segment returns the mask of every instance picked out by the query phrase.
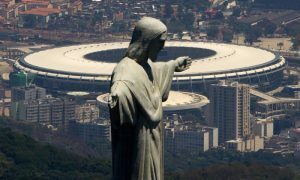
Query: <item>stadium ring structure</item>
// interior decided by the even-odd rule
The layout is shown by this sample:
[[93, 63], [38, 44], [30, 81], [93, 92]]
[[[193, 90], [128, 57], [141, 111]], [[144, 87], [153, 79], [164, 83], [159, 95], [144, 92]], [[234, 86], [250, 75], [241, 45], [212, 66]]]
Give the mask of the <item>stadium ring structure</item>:
[[[168, 99], [166, 102], [163, 102], [163, 106], [164, 116], [169, 116], [175, 114], [180, 114], [185, 112], [198, 111], [207, 105], [209, 102], [208, 98], [202, 95], [194, 93], [188, 92], [174, 91], [170, 91]], [[109, 95], [110, 94], [106, 93], [101, 95], [100, 95], [95, 99], [97, 99], [97, 103], [99, 107], [101, 110], [101, 117], [105, 119], [109, 119], [108, 99]]]
[[[286, 62], [282, 56], [276, 55], [269, 51], [262, 49], [253, 47], [230, 44], [203, 42], [183, 41], [168, 41], [164, 49], [159, 56], [158, 61], [165, 61], [173, 59], [180, 56], [190, 56], [193, 60], [192, 65], [189, 69], [183, 72], [175, 73], [173, 80], [172, 89], [175, 90], [195, 92], [205, 90], [209, 84], [215, 83], [219, 80], [228, 79], [250, 84], [256, 86], [275, 86], [281, 81]], [[36, 74], [35, 83], [46, 88], [54, 90], [79, 91], [107, 92], [109, 88], [111, 74], [115, 66], [123, 57], [129, 44], [128, 42], [115, 42], [113, 43], [105, 43], [78, 45], [62, 47], [44, 50], [27, 55], [14, 63], [14, 68], [19, 71], [23, 71], [26, 73]]]

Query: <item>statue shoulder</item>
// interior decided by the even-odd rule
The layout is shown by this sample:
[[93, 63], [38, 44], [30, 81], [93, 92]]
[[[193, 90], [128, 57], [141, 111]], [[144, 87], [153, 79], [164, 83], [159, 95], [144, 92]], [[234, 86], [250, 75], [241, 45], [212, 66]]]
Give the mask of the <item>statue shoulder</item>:
[[130, 90], [126, 84], [126, 82], [122, 81], [115, 81], [111, 87], [109, 97], [109, 105], [111, 108], [114, 107], [119, 100], [125, 99], [131, 94], [130, 91]]
[[124, 58], [120, 60], [120, 61], [115, 67], [113, 71], [113, 74], [122, 72], [127, 71], [130, 69], [127, 67], [133, 66], [135, 65], [131, 62], [134, 61], [126, 57], [124, 57]]

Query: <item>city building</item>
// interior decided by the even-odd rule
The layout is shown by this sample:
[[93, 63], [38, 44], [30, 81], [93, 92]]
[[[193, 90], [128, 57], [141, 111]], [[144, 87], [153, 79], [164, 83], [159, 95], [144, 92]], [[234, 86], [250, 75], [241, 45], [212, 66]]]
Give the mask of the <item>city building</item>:
[[289, 155], [293, 154], [294, 152], [296, 153], [294, 155], [298, 156], [299, 154], [300, 153], [296, 151], [299, 151], [299, 141], [295, 141], [293, 136], [292, 138], [289, 136], [282, 136], [274, 135], [273, 137], [265, 140], [265, 146], [264, 144], [265, 150], [266, 150], [272, 153], [277, 154], [281, 154], [282, 156]]
[[234, 140], [230, 140], [226, 142], [226, 149], [229, 150], [234, 150], [243, 152], [244, 150], [244, 143], [242, 139], [238, 139]]
[[106, 141], [110, 141], [111, 137], [111, 129], [109, 121], [96, 120], [90, 121], [86, 121], [72, 120], [74, 121], [70, 121], [69, 131], [75, 135], [79, 136], [79, 137], [85, 141], [102, 141], [102, 142]]
[[71, 100], [65, 99], [54, 98], [50, 96], [42, 99], [33, 99], [21, 100], [13, 103], [11, 107], [11, 114], [13, 119], [21, 121], [32, 122], [43, 124], [50, 124], [57, 128], [61, 128], [68, 131], [69, 121], [76, 119], [75, 118], [75, 102]]
[[54, 98], [50, 100], [49, 103], [51, 106], [51, 125], [53, 125], [55, 127], [62, 127], [64, 122], [63, 116], [64, 112], [64, 105], [63, 101], [62, 101], [59, 99]]
[[288, 133], [289, 133], [289, 137], [297, 139], [298, 142], [300, 139], [300, 128], [292, 128], [294, 129], [290, 129]]
[[291, 94], [295, 94], [295, 93], [300, 91], [300, 84], [296, 84], [298, 85], [288, 85], [284, 87], [283, 92]]
[[18, 49], [14, 48], [10, 48], [6, 49], [6, 54], [3, 56], [10, 59], [17, 59], [25, 55], [25, 52], [22, 51]]
[[1, 0], [0, 3], [0, 16], [5, 17], [3, 18], [7, 19], [7, 10], [11, 8], [11, 7], [15, 5], [15, 0]]
[[264, 149], [264, 139], [258, 136], [251, 136], [244, 138], [240, 138], [233, 140], [226, 141], [225, 146], [225, 147], [227, 150], [231, 150], [243, 152], [250, 152], [255, 151], [255, 152], [261, 149]]
[[68, 8], [68, 12], [72, 15], [78, 14], [77, 13], [82, 11], [83, 9], [82, 10], [83, 6], [83, 2], [80, 0], [72, 0], [69, 7]]
[[92, 122], [99, 119], [99, 109], [96, 104], [85, 103], [85, 104], [80, 105], [76, 105], [75, 108], [75, 117], [78, 121], [83, 122]]
[[82, 140], [87, 143], [94, 144], [92, 145], [97, 146], [97, 150], [101, 151], [98, 153], [103, 154], [110, 154], [111, 152], [111, 127], [109, 121], [105, 120], [99, 120], [98, 118], [98, 120], [86, 122], [76, 120], [70, 121], [69, 128], [69, 133], [76, 137], [80, 138]]
[[[38, 112], [34, 112], [38, 114], [38, 123], [43, 124], [51, 124], [51, 118], [52, 108], [50, 102], [49, 104], [47, 100], [41, 100], [37, 102], [38, 104]], [[25, 115], [23, 115], [23, 117], [28, 117]]]
[[25, 10], [29, 10], [37, 8], [52, 8], [53, 6], [50, 1], [51, 0], [22, 0], [22, 2], [25, 6]]
[[209, 125], [215, 127], [219, 128], [219, 143], [224, 143], [229, 140], [235, 139], [242, 138], [250, 134], [250, 92], [250, 87], [244, 84], [240, 84], [237, 82], [221, 81], [217, 84], [210, 85], [209, 92], [210, 103], [209, 106], [209, 118], [208, 116]]
[[32, 85], [33, 86], [28, 86], [16, 87], [12, 88], [12, 95], [11, 99], [13, 103], [14, 102], [25, 100], [33, 100], [46, 98], [46, 89]]
[[300, 109], [300, 99], [286, 98], [275, 98], [271, 100], [263, 100], [258, 102], [256, 107], [256, 115], [261, 117], [264, 118], [269, 118], [267, 117], [273, 118], [271, 117], [277, 118], [284, 117], [289, 114], [294, 112], [298, 112]]
[[[28, 122], [39, 122], [39, 102], [35, 100], [27, 100], [25, 101], [21, 101], [13, 103], [11, 109], [12, 107], [11, 112], [12, 118], [16, 120], [20, 120]], [[44, 121], [46, 120], [42, 120], [40, 121]]]
[[260, 119], [258, 118], [254, 121], [252, 129], [253, 130], [253, 134], [260, 137], [264, 137], [269, 138], [273, 136], [273, 131], [274, 127], [273, 123], [273, 119], [269, 118], [265, 119]]
[[203, 127], [203, 130], [207, 131], [209, 134], [209, 148], [213, 148], [218, 147], [218, 128], [212, 127]]
[[67, 130], [68, 132], [69, 126], [69, 122], [75, 119], [75, 108], [76, 102], [75, 102], [72, 100], [65, 99], [64, 102], [64, 113], [63, 115], [64, 123], [63, 125], [66, 131]]
[[166, 150], [172, 153], [197, 153], [207, 151], [209, 148], [209, 132], [202, 129], [197, 130], [195, 129], [183, 128], [185, 127], [177, 128], [179, 127], [174, 128], [170, 128], [166, 127], [165, 130], [165, 146]]
[[14, 0], [1, 0], [0, 5], [0, 16], [1, 16], [6, 20], [15, 20], [19, 13], [20, 12], [25, 10], [25, 5], [22, 3], [16, 3], [16, 1]]
[[208, 127], [206, 126], [196, 125], [193, 123], [184, 122], [177, 114], [174, 114], [173, 118], [165, 120], [165, 128], [164, 145], [166, 150], [171, 153], [186, 153], [193, 154], [206, 151], [211, 148], [214, 148], [218, 147], [218, 128]]
[[62, 11], [60, 9], [48, 8], [44, 8], [38, 7], [40, 8], [36, 8], [25, 11], [19, 12], [20, 22], [19, 26], [20, 25], [24, 27], [25, 26], [26, 26], [27, 21], [34, 21], [34, 22], [31, 26], [35, 25], [40, 28], [44, 28], [48, 27], [48, 22], [52, 19], [58, 17], [62, 15]]

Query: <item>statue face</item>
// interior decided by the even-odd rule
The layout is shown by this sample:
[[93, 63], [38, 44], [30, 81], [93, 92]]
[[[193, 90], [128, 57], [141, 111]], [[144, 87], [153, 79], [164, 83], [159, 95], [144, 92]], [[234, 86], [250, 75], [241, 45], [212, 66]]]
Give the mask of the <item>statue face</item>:
[[148, 56], [151, 60], [155, 62], [157, 59], [158, 54], [163, 48], [165, 43], [166, 37], [166, 32], [162, 34], [156, 38], [152, 40], [149, 46], [148, 52]]

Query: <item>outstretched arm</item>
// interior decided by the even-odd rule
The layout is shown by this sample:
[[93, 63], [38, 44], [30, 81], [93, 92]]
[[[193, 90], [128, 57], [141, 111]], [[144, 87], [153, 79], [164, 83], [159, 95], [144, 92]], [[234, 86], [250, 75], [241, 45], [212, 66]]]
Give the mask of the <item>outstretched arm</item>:
[[181, 56], [183, 57], [178, 57], [175, 61], [175, 72], [181, 72], [186, 70], [190, 68], [192, 62], [191, 58], [190, 58], [187, 56]]

